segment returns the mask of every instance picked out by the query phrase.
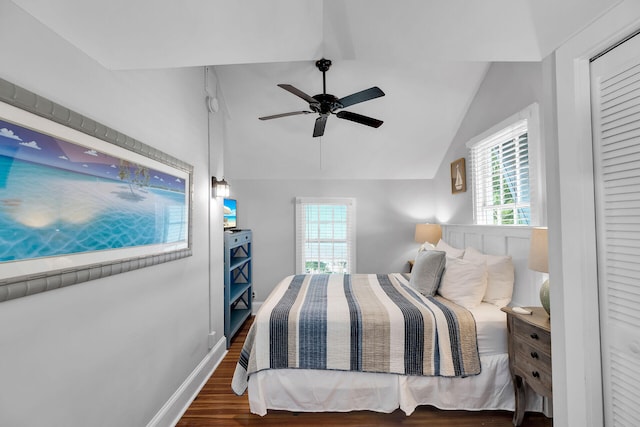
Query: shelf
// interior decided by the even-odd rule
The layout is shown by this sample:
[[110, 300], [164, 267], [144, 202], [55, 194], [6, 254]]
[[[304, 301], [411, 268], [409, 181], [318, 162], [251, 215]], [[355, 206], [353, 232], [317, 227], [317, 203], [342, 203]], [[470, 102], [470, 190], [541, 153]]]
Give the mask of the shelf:
[[230, 290], [229, 304], [233, 304], [239, 298], [248, 290], [251, 288], [251, 283], [246, 283], [248, 284], [237, 284], [231, 285]]
[[235, 233], [225, 233], [224, 241], [224, 331], [227, 341], [227, 348], [230, 344], [231, 340], [243, 323], [252, 314], [252, 302], [253, 298], [252, 283], [252, 230], [243, 230]]
[[251, 309], [236, 309], [231, 311], [230, 318], [230, 329], [229, 333], [228, 340], [238, 331], [244, 322], [249, 316], [251, 313]]
[[234, 257], [236, 258], [231, 258], [229, 269], [232, 270], [236, 269], [251, 260], [251, 257]]

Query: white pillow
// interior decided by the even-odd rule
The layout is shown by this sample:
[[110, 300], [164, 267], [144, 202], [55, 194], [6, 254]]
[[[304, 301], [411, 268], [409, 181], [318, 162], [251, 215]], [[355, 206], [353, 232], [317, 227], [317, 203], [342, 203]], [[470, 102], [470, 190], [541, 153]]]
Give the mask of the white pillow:
[[487, 271], [485, 262], [475, 263], [457, 258], [448, 258], [443, 276], [438, 291], [439, 294], [453, 302], [466, 308], [472, 308], [480, 304], [485, 293], [487, 285]]
[[461, 249], [455, 248], [449, 245], [443, 240], [441, 238], [437, 244], [435, 248], [437, 250], [446, 252], [448, 258], [462, 258], [464, 254], [464, 249]]
[[505, 255], [502, 256], [485, 254], [469, 246], [465, 251], [463, 259], [472, 262], [486, 262], [488, 276], [487, 283], [487, 288], [483, 297], [483, 301], [493, 304], [501, 308], [507, 305], [512, 300], [515, 271], [511, 256]]

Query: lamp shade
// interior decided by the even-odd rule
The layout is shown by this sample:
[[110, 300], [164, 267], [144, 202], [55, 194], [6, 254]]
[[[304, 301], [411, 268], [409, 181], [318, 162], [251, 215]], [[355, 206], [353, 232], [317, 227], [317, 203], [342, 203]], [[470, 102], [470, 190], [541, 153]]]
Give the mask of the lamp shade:
[[433, 244], [437, 244], [441, 238], [442, 234], [442, 230], [440, 224], [431, 224], [427, 223], [425, 224], [416, 224], [415, 233], [415, 241], [423, 244], [427, 242]]
[[533, 228], [530, 240], [530, 244], [529, 261], [528, 265], [529, 269], [540, 272], [548, 273], [548, 235], [546, 227], [536, 227], [538, 228]]

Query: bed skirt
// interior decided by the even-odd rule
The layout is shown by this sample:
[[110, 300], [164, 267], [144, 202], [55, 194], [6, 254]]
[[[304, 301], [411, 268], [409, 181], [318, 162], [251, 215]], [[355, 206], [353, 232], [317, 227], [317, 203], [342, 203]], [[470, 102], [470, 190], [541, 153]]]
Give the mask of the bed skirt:
[[[268, 409], [298, 412], [345, 412], [357, 410], [367, 410], [389, 413], [399, 408], [409, 416], [419, 405], [431, 405], [441, 409], [474, 410], [515, 410], [514, 390], [509, 372], [507, 354], [481, 356], [482, 371], [480, 375], [463, 378], [408, 376], [390, 374], [294, 369], [265, 370], [252, 374], [249, 379], [248, 392], [251, 412], [262, 416], [266, 414]], [[528, 393], [527, 411], [543, 412], [543, 399], [534, 393]]]

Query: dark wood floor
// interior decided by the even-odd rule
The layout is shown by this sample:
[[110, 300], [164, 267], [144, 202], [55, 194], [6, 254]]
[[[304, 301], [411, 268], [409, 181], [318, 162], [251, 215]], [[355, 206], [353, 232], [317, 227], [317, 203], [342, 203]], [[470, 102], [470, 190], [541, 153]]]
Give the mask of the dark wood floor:
[[[230, 385], [237, 360], [252, 319], [250, 317], [232, 343], [228, 353], [176, 426], [183, 427], [224, 426], [334, 426], [446, 426], [475, 427], [479, 426], [512, 427], [512, 413], [504, 411], [483, 411], [479, 412], [461, 411], [445, 411], [430, 407], [419, 407], [411, 416], [407, 416], [400, 410], [388, 414], [365, 411], [359, 411], [347, 413], [295, 413], [284, 411], [270, 411], [263, 418], [250, 413], [247, 395], [237, 396], [232, 392]], [[552, 427], [552, 421], [541, 414], [526, 413], [522, 427]]]

